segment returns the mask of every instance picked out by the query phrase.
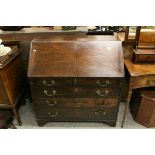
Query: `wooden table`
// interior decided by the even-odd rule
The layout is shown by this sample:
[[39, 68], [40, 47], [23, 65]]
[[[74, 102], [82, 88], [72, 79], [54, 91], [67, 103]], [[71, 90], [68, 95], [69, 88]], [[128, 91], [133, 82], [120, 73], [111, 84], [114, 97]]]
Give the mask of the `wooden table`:
[[122, 124], [122, 128], [124, 126], [125, 118], [128, 111], [128, 109], [130, 101], [132, 94], [132, 90], [134, 89], [146, 87], [154, 87], [155, 85], [155, 65], [153, 64], [133, 64], [132, 61], [128, 60], [125, 60], [125, 64], [126, 68], [129, 73], [129, 86], [127, 100], [125, 107], [123, 118]]

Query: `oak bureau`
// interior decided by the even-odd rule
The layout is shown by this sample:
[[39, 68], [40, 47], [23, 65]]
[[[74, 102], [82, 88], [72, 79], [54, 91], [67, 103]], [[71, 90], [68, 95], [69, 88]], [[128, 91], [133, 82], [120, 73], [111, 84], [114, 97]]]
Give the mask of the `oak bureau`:
[[105, 41], [86, 38], [62, 38], [64, 37], [56, 39], [34, 39], [31, 44], [29, 63], [28, 73], [31, 89], [35, 114], [39, 126], [43, 126], [45, 123], [50, 122], [103, 122], [111, 126], [116, 126], [119, 104], [121, 86], [124, 75], [124, 69], [122, 45], [121, 41]]

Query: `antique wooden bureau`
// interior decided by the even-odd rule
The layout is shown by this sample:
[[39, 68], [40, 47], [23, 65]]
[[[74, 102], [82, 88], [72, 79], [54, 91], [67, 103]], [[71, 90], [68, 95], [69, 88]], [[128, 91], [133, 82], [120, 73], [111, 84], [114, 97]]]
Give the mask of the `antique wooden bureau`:
[[116, 126], [119, 105], [120, 91], [122, 80], [124, 76], [124, 68], [122, 46], [120, 41], [106, 41], [83, 38], [73, 38], [67, 39], [63, 38], [59, 39], [36, 39], [32, 41], [31, 46], [28, 73], [34, 105], [34, 109], [37, 121], [39, 126], [43, 126], [45, 123], [53, 121], [58, 122], [62, 121], [65, 122], [73, 121], [86, 122], [103, 122], [111, 126]]

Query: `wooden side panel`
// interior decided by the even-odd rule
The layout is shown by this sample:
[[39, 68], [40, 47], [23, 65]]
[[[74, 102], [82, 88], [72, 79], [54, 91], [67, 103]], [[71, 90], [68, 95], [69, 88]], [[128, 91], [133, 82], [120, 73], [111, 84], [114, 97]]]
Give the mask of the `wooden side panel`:
[[153, 127], [155, 127], [155, 103], [154, 106], [151, 119], [150, 121], [150, 125], [148, 126]]
[[[140, 106], [139, 109], [137, 117], [137, 121], [143, 123], [141, 124], [148, 125], [150, 122], [154, 106], [154, 104], [143, 98]], [[148, 101], [149, 102], [149, 106], [148, 103]]]
[[1, 104], [3, 100], [2, 99], [2, 92], [3, 94], [2, 89], [1, 76], [0, 78], [0, 104]]
[[22, 94], [24, 90], [26, 83], [26, 76], [23, 66], [22, 62], [21, 55], [18, 56], [9, 64], [4, 68], [3, 67], [2, 74], [2, 79], [6, 89], [9, 99], [11, 104], [16, 104], [18, 100]]
[[1, 71], [0, 73], [0, 104], [9, 104], [9, 100], [4, 86], [2, 80], [1, 75]]

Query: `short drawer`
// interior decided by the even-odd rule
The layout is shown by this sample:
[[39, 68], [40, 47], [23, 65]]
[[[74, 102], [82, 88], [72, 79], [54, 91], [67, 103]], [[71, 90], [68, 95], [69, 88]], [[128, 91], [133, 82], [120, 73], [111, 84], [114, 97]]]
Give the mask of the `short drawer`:
[[87, 78], [89, 79], [81, 78], [76, 78], [75, 80], [77, 85], [82, 86], [87, 86], [102, 87], [112, 87], [119, 86], [120, 82], [120, 79], [112, 78], [96, 78], [92, 79], [94, 78], [91, 79]]
[[33, 98], [37, 98], [37, 97], [41, 98], [45, 98], [49, 97], [47, 98], [60, 97], [73, 97], [77, 94], [76, 93], [74, 88], [55, 88], [49, 87], [45, 88], [41, 87], [42, 88], [36, 87], [36, 88], [34, 87], [32, 88], [31, 89], [31, 90]]
[[30, 80], [30, 85], [32, 86], [47, 87], [57, 87], [62, 86], [60, 87], [64, 86], [62, 87], [68, 86], [66, 87], [71, 86], [75, 85], [74, 84], [74, 79], [72, 78], [33, 78], [31, 79]]
[[77, 88], [76, 87], [78, 96], [85, 97], [108, 97], [115, 96], [119, 96], [119, 93], [117, 89], [113, 88], [114, 89], [110, 88], [95, 88], [91, 89], [87, 88]]
[[34, 102], [37, 107], [37, 105], [40, 106], [50, 108], [72, 108], [89, 107], [87, 108], [92, 107], [114, 107], [118, 106], [119, 102], [119, 99], [117, 98], [102, 98], [104, 99], [100, 98], [37, 98]]
[[52, 121], [98, 121], [113, 120], [117, 120], [118, 108], [119, 107], [109, 108], [111, 107], [103, 108], [80, 108], [68, 109], [60, 108], [44, 109], [36, 107], [35, 110], [37, 119], [50, 119]]
[[85, 88], [36, 88], [32, 90], [32, 95], [38, 97], [36, 96], [44, 98], [47, 97], [52, 97], [50, 98], [55, 97], [104, 97], [115, 96], [119, 96], [120, 91], [116, 90], [118, 89], [106, 88], [91, 88], [93, 89]]
[[136, 77], [132, 83], [132, 87], [137, 88], [146, 87], [150, 87], [155, 86], [155, 76], [153, 75], [148, 76], [147, 77], [145, 76], [141, 77], [143, 76], [139, 77]]

